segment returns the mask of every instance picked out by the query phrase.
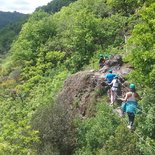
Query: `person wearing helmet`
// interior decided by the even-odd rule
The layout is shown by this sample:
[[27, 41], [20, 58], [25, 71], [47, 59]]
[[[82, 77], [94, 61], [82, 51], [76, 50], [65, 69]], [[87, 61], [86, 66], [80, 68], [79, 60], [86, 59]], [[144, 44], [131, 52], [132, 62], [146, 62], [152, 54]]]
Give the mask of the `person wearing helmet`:
[[112, 81], [109, 85], [113, 86], [111, 88], [110, 94], [111, 94], [110, 100], [111, 98], [111, 103], [109, 104], [113, 105], [117, 97], [117, 93], [119, 86], [121, 83], [119, 80], [118, 76], [116, 75]]
[[108, 83], [111, 83], [114, 78], [116, 75], [117, 74], [113, 74], [113, 72], [111, 68], [108, 72], [108, 74], [106, 74], [105, 78]]
[[136, 89], [135, 84], [131, 84], [129, 85], [130, 91], [126, 93], [125, 98], [119, 98], [123, 101], [125, 101], [125, 104], [122, 104], [122, 107], [121, 107], [124, 113], [125, 112], [126, 112], [128, 116], [128, 126], [126, 126], [130, 129], [132, 129], [135, 117], [135, 115], [138, 105], [137, 101], [141, 99], [141, 98], [137, 92], [136, 93]]
[[101, 68], [103, 67], [105, 63], [105, 59], [102, 54], [100, 54], [99, 65], [100, 69]]
[[104, 80], [106, 80], [109, 87], [108, 88], [107, 95], [108, 93], [109, 98], [111, 98], [111, 89], [110, 84], [116, 75], [115, 73], [114, 75], [112, 69], [109, 69], [108, 73], [105, 75]]

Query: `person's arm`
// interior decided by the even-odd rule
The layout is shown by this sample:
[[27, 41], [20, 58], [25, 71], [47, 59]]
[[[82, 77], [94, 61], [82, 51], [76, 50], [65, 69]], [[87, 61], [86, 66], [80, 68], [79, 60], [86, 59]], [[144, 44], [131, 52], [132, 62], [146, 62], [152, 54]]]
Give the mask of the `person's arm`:
[[114, 83], [113, 79], [112, 82], [108, 84], [109, 86], [113, 85], [113, 81]]
[[124, 98], [117, 98], [123, 101], [127, 101], [128, 97], [129, 99], [129, 94], [127, 92]]
[[106, 76], [102, 76], [102, 79], [105, 80], [106, 80]]
[[106, 75], [103, 77], [105, 81], [106, 79], [107, 81], [107, 75]]

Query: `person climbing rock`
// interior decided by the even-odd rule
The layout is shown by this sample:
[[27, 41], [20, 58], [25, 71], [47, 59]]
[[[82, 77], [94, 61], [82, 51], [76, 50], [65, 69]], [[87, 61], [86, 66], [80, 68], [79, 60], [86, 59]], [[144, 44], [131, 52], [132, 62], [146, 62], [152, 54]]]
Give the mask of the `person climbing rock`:
[[117, 96], [117, 92], [118, 92], [119, 85], [121, 85], [121, 82], [120, 82], [118, 77], [117, 74], [109, 85], [113, 86], [111, 88], [111, 92], [110, 90], [111, 95], [110, 100], [111, 98], [111, 103], [109, 104], [113, 105], [116, 100]]
[[138, 100], [142, 99], [141, 98], [137, 92], [136, 93], [136, 88], [134, 84], [130, 84], [129, 89], [130, 87], [130, 91], [126, 93], [125, 98], [118, 98], [121, 100], [126, 102], [124, 103], [123, 103], [121, 107], [123, 112], [126, 112], [128, 116], [128, 126], [126, 126], [130, 129], [132, 129], [135, 117], [135, 115], [138, 105]]
[[113, 72], [111, 68], [108, 72], [108, 74], [106, 74], [105, 79], [108, 83], [111, 83], [114, 78], [116, 75], [117, 74], [113, 74]]
[[101, 68], [103, 67], [105, 63], [105, 59], [102, 54], [100, 54], [99, 65], [100, 69]]
[[108, 86], [108, 90], [107, 92], [109, 99], [111, 96], [111, 89], [110, 84], [116, 75], [116, 74], [111, 73], [113, 72], [111, 68], [106, 75], [105, 74], [104, 81], [105, 79]]

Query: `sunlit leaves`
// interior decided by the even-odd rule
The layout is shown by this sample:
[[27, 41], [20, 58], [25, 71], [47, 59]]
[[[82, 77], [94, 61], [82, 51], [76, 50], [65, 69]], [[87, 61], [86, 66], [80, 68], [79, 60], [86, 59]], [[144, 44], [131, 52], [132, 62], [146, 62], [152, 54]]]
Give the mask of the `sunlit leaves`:
[[129, 41], [131, 46], [132, 55], [130, 60], [133, 60], [130, 62], [132, 62], [135, 68], [139, 73], [139, 74], [143, 74], [140, 76], [144, 76], [143, 82], [145, 82], [148, 84], [152, 85], [154, 77], [152, 76], [154, 71], [155, 57], [154, 52], [155, 36], [154, 34], [155, 28], [152, 23], [154, 23], [153, 20], [154, 22], [153, 16], [155, 19], [154, 8], [155, 10], [155, 5], [153, 2], [153, 4], [146, 8], [144, 8], [139, 12], [141, 12], [142, 20], [140, 24], [136, 25], [133, 31], [132, 36]]

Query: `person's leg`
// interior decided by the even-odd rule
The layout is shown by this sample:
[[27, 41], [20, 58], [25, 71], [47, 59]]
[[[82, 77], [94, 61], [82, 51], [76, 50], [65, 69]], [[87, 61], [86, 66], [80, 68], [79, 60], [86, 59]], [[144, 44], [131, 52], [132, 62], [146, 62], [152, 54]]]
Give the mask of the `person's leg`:
[[134, 122], [135, 114], [133, 113], [128, 112], [128, 114], [127, 112], [128, 116], [129, 126], [132, 127]]
[[114, 92], [115, 91], [111, 90], [111, 106], [114, 102]]
[[107, 94], [109, 98], [110, 100], [111, 98], [111, 87], [109, 85], [108, 88]]
[[114, 103], [116, 100], [117, 92], [117, 88], [113, 93], [114, 99]]
[[113, 104], [116, 100], [117, 92], [117, 88], [112, 88], [111, 91], [112, 91], [111, 94], [111, 104]]

